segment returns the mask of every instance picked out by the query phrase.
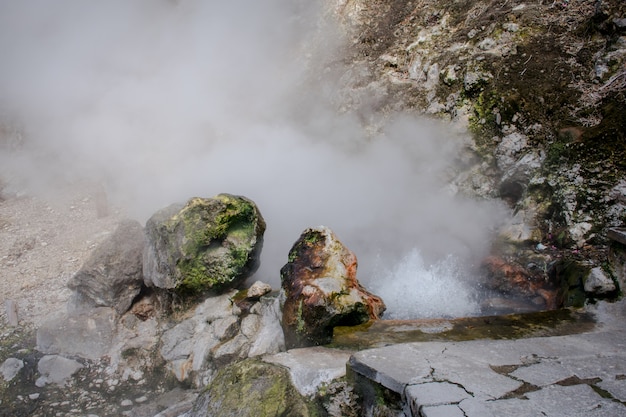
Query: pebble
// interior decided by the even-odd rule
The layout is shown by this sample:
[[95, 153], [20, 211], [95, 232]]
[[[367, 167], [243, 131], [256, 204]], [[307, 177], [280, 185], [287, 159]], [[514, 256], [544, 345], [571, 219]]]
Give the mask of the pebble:
[[132, 400], [126, 399], [121, 401], [121, 406], [124, 407], [128, 407], [133, 405], [133, 404]]
[[29, 395], [29, 399], [34, 400], [38, 399], [40, 396], [40, 394], [38, 393], [34, 393]]

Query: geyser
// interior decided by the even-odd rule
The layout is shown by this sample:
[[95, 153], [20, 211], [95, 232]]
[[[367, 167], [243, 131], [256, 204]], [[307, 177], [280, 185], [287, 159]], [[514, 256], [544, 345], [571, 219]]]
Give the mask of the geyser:
[[[491, 229], [503, 213], [497, 204], [456, 195], [447, 184], [454, 177], [466, 140], [465, 135], [441, 124], [408, 115], [371, 113], [366, 99], [351, 104], [342, 100], [340, 77], [349, 77], [351, 65], [326, 64], [341, 40], [317, 2], [284, 0], [220, 2], [158, 0], [90, 2], [71, 0], [53, 2], [26, 0], [0, 3], [0, 117], [21, 128], [25, 142], [19, 151], [1, 153], [1, 175], [15, 186], [32, 191], [55, 188], [57, 183], [85, 179], [104, 184], [111, 202], [124, 207], [134, 217], [144, 221], [159, 208], [196, 196], [209, 197], [223, 192], [243, 195], [257, 202], [267, 223], [261, 266], [255, 277], [279, 287], [279, 272], [291, 246], [305, 228], [325, 224], [359, 257], [359, 279], [385, 296], [389, 311], [406, 311], [410, 302], [412, 316], [464, 315], [474, 307], [470, 289], [454, 301], [437, 303], [420, 312], [422, 294], [454, 296], [454, 289], [470, 288], [471, 274], [462, 274], [487, 251]], [[421, 267], [427, 276], [418, 283], [412, 277]]]

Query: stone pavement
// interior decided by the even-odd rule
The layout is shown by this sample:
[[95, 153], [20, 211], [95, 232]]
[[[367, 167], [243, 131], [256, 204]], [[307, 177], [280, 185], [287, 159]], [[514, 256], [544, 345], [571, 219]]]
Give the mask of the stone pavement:
[[399, 394], [403, 401], [405, 414], [412, 417], [565, 416], [626, 416], [626, 305], [623, 300], [618, 303], [601, 303], [595, 308], [598, 324], [592, 332], [583, 334], [510, 340], [480, 340], [460, 342], [424, 342], [399, 344], [357, 352], [351, 356], [348, 365], [354, 372]]

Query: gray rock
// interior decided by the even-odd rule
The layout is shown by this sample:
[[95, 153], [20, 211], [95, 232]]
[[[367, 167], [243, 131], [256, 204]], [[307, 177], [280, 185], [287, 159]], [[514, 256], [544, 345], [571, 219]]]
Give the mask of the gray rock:
[[115, 333], [117, 316], [114, 309], [106, 307], [99, 307], [80, 314], [63, 314], [44, 323], [37, 331], [37, 348], [40, 352], [50, 354], [63, 354], [71, 356], [78, 356], [89, 359], [97, 359], [106, 354], [112, 346]]
[[608, 230], [607, 235], [607, 237], [616, 242], [626, 245], [626, 229], [624, 228], [619, 228], [615, 227], [617, 228], [612, 228]]
[[219, 365], [231, 362], [236, 359], [243, 359], [247, 357], [250, 345], [250, 342], [248, 338], [242, 334], [237, 334], [236, 336], [221, 344], [212, 351], [213, 360]]
[[217, 320], [212, 323], [213, 335], [219, 340], [225, 340], [233, 338], [238, 332], [240, 327], [239, 324], [239, 317], [231, 315]]
[[197, 295], [211, 291], [223, 291], [237, 286], [257, 270], [262, 247], [265, 223], [256, 205], [245, 197], [221, 194], [213, 198], [192, 198], [185, 206], [173, 205], [154, 214], [146, 224], [146, 245], [144, 253], [143, 263], [146, 285], [175, 290], [181, 294]]
[[601, 295], [613, 292], [617, 289], [616, 288], [614, 281], [604, 273], [601, 267], [596, 267], [592, 268], [588, 276], [584, 282], [584, 288], [585, 292], [598, 295]]
[[350, 357], [351, 352], [347, 351], [318, 347], [311, 347], [307, 348], [294, 349], [284, 352], [264, 357], [263, 361], [283, 366], [288, 369], [290, 376], [292, 382], [301, 395], [306, 396], [312, 396], [318, 391], [319, 387], [346, 375], [346, 364]]
[[284, 349], [284, 340], [279, 320], [279, 303], [276, 297], [262, 297], [260, 302], [253, 302], [248, 315], [242, 315], [242, 311], [231, 300], [237, 291], [229, 293], [207, 299], [196, 308], [194, 315], [164, 332], [161, 338], [160, 356], [167, 362], [166, 367], [181, 381], [188, 381], [198, 387], [205, 386], [216, 368], [227, 364], [234, 360], [243, 359], [247, 357], [276, 353]]
[[247, 289], [246, 297], [252, 299], [257, 299], [266, 294], [267, 294], [273, 290], [270, 285], [261, 281], [256, 281]]
[[482, 85], [489, 81], [494, 76], [492, 74], [479, 71], [474, 71], [468, 70], [465, 75], [463, 80], [464, 86], [465, 91], [470, 92], [478, 89]]
[[177, 359], [186, 358], [190, 355], [193, 349], [193, 343], [192, 339], [195, 334], [196, 321], [193, 319], [189, 319], [182, 322], [165, 332], [162, 337], [161, 355], [164, 359], [169, 361]]
[[83, 367], [79, 362], [56, 355], [47, 355], [42, 357], [38, 363], [38, 370], [41, 376], [36, 382], [37, 387], [42, 387], [48, 384], [55, 384], [63, 387], [69, 379], [79, 370]]
[[285, 345], [284, 336], [280, 321], [280, 302], [277, 297], [271, 298], [262, 298], [258, 306], [258, 313], [261, 317], [260, 327], [254, 337], [250, 336], [252, 342], [247, 356], [252, 357], [267, 354], [274, 354], [285, 350]]
[[130, 308], [133, 300], [139, 293], [143, 284], [143, 265], [142, 256], [144, 244], [143, 230], [139, 222], [128, 220], [122, 222], [109, 238], [97, 247], [91, 256], [69, 282], [68, 287], [74, 291], [73, 303], [75, 308], [90, 307], [113, 307], [118, 314], [122, 314]]
[[240, 313], [239, 309], [233, 304], [232, 299], [238, 291], [231, 291], [231, 292], [217, 296], [208, 298], [195, 308], [195, 316], [209, 324], [218, 319], [234, 315], [239, 315]]
[[0, 367], [0, 372], [5, 381], [9, 382], [15, 378], [19, 372], [24, 366], [24, 362], [22, 360], [15, 358], [7, 358]]
[[495, 153], [497, 165], [501, 171], [505, 172], [515, 165], [516, 161], [518, 160], [521, 153], [528, 145], [528, 137], [520, 132], [515, 131], [503, 137], [496, 149]]

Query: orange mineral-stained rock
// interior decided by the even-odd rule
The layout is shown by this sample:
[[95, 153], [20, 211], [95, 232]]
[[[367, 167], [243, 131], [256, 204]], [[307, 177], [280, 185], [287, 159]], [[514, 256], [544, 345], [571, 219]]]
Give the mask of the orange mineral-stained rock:
[[368, 292], [357, 280], [357, 256], [343, 245], [328, 227], [307, 228], [289, 251], [289, 262], [281, 269], [282, 290], [285, 297], [283, 307], [283, 326], [287, 348], [326, 344], [331, 341], [334, 326], [343, 326], [358, 325], [379, 317], [385, 311], [385, 305], [379, 297]]

